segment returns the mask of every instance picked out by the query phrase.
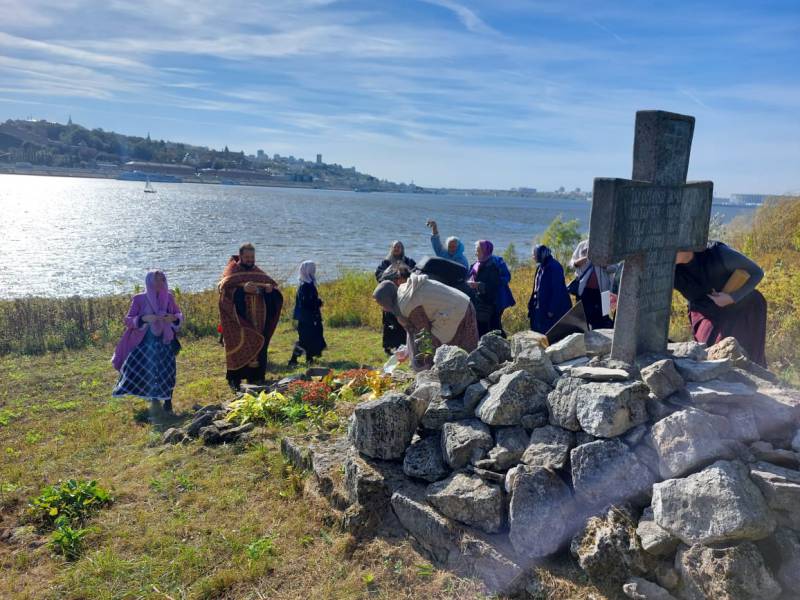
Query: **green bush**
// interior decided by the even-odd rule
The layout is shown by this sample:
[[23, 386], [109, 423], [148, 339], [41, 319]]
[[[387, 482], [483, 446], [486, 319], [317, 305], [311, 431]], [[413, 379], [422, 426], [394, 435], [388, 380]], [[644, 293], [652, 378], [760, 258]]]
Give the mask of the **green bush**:
[[54, 485], [45, 487], [39, 495], [30, 501], [29, 506], [30, 515], [33, 520], [46, 526], [79, 525], [85, 522], [89, 516], [101, 508], [112, 503], [113, 499], [108, 491], [98, 485], [96, 481], [82, 481], [70, 479]]

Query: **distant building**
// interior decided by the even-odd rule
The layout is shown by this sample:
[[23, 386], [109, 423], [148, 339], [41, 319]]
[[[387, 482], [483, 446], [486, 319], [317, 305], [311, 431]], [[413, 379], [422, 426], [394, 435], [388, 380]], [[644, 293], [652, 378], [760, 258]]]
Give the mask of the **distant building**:
[[196, 169], [190, 165], [177, 164], [172, 164], [158, 163], [139, 161], [128, 161], [123, 166], [124, 171], [137, 171], [145, 173], [162, 174], [185, 176], [195, 175]]
[[319, 154], [319, 152], [316, 156], [316, 164], [321, 165], [322, 163], [322, 154]]
[[731, 194], [730, 199], [730, 203], [733, 204], [745, 205], [750, 204], [762, 204], [768, 195], [762, 194]]

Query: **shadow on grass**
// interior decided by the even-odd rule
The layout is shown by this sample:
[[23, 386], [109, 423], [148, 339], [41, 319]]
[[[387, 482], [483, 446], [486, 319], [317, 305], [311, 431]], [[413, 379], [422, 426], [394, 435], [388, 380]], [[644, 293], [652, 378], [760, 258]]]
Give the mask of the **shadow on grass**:
[[144, 425], [151, 425], [155, 431], [163, 432], [172, 427], [180, 426], [192, 418], [194, 411], [186, 411], [177, 413], [164, 411], [162, 402], [152, 401], [146, 406], [141, 406], [134, 411], [133, 418], [135, 422]]

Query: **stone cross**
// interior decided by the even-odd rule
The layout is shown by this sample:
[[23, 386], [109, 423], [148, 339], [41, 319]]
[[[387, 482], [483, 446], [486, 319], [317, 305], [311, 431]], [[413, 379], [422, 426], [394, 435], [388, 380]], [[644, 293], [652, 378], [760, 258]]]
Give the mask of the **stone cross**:
[[713, 190], [713, 182], [686, 182], [695, 118], [662, 111], [638, 111], [636, 117], [632, 180], [605, 178], [595, 178], [594, 183], [590, 230], [589, 258], [595, 265], [609, 265], [624, 259], [611, 357], [632, 364], [638, 354], [665, 352], [667, 343], [676, 254], [680, 250], [703, 250], [707, 242]]

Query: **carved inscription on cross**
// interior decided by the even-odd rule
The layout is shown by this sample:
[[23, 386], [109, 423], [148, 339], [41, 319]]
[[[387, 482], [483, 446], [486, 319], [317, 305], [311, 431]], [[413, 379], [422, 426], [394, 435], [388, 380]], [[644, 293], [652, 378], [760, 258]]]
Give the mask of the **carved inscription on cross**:
[[633, 180], [601, 178], [595, 178], [590, 226], [589, 258], [594, 264], [606, 265], [625, 260], [619, 295], [611, 357], [632, 364], [637, 354], [666, 351], [676, 254], [680, 250], [704, 250], [707, 241], [713, 191], [713, 182], [686, 182], [694, 123], [694, 117], [659, 111], [638, 111], [636, 117]]

